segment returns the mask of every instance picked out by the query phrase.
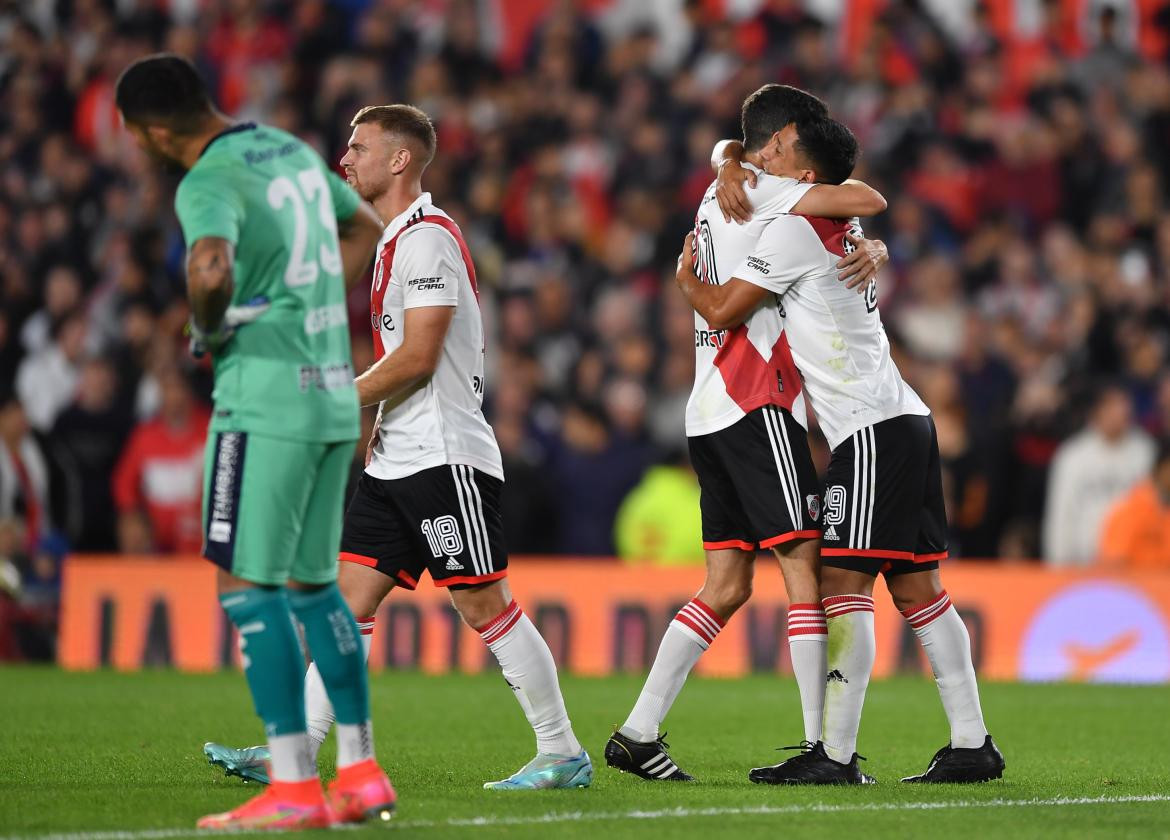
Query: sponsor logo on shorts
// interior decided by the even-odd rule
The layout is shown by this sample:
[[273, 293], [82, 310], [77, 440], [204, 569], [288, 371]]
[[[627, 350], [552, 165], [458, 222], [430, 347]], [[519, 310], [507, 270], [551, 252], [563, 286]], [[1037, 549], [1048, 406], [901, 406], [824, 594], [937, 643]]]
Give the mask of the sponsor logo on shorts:
[[823, 539], [828, 540], [839, 541], [840, 538], [835, 529], [834, 525], [830, 524], [825, 530], [823, 534]]
[[821, 500], [818, 494], [810, 494], [806, 496], [806, 501], [809, 514], [814, 522], [819, 519], [821, 511]]
[[237, 494], [239, 483], [238, 478], [242, 453], [243, 434], [238, 432], [220, 433], [218, 444], [213, 482], [211, 506], [207, 538], [209, 542], [231, 543], [233, 526], [236, 513]]

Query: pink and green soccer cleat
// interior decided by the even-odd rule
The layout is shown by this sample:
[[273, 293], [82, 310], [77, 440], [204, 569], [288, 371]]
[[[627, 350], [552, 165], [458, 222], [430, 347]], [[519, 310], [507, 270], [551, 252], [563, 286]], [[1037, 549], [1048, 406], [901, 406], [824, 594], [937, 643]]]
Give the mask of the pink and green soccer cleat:
[[325, 828], [331, 827], [337, 820], [322, 791], [319, 780], [315, 778], [302, 782], [275, 782], [262, 793], [230, 811], [206, 816], [198, 820], [197, 828], [227, 831], [295, 830]]
[[346, 767], [338, 767], [336, 779], [329, 783], [329, 803], [339, 822], [364, 822], [368, 820], [388, 821], [394, 814], [394, 806], [398, 799], [398, 795], [384, 772], [371, 757]]
[[339, 768], [337, 777], [328, 787], [328, 799], [339, 823], [360, 823], [368, 820], [389, 821], [393, 815], [396, 804], [396, 793], [388, 777], [372, 758], [347, 767]]

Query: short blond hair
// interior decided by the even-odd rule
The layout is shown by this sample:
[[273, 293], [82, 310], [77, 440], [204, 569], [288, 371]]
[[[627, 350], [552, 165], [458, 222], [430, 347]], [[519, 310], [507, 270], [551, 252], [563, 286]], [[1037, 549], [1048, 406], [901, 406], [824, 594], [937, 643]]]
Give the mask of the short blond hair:
[[433, 159], [437, 144], [435, 128], [428, 115], [419, 108], [404, 104], [372, 105], [361, 108], [351, 121], [351, 126], [372, 123], [376, 124], [385, 132], [404, 136], [417, 141], [425, 152], [424, 167]]

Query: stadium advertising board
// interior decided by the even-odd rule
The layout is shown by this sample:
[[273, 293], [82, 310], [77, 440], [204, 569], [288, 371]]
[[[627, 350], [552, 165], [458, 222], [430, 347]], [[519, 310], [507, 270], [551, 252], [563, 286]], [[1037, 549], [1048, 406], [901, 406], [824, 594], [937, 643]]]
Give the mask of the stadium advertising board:
[[[950, 563], [943, 572], [950, 594], [971, 633], [976, 667], [984, 677], [1007, 680], [1075, 680], [1113, 682], [1170, 682], [1170, 573], [1111, 574], [977, 563]], [[69, 669], [171, 667], [194, 671], [211, 670], [236, 662], [234, 638], [215, 597], [215, 567], [197, 560], [74, 557], [66, 561], [59, 662]], [[542, 631], [561, 667], [585, 676], [647, 669], [671, 615], [701, 587], [702, 569], [631, 567], [608, 561], [514, 558], [510, 580], [517, 598]], [[477, 635], [461, 623], [443, 591], [423, 582], [417, 592], [392, 595], [380, 610], [371, 656], [372, 668], [409, 668], [431, 673], [495, 667]], [[696, 671], [709, 676], [738, 676], [752, 672], [789, 672], [784, 589], [777, 570], [761, 561], [752, 601], [732, 620], [700, 662]], [[877, 676], [927, 669], [917, 642], [879, 583], [876, 596]]]

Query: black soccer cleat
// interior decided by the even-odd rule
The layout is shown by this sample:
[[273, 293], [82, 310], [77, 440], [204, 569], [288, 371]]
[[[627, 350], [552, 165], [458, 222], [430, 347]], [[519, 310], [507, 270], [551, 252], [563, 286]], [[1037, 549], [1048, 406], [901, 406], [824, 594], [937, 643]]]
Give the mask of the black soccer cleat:
[[901, 782], [912, 783], [977, 783], [1001, 778], [1005, 767], [1005, 760], [989, 734], [980, 748], [955, 748], [949, 745], [942, 748], [934, 755], [926, 771], [920, 775], [903, 778]]
[[801, 753], [777, 765], [752, 769], [749, 773], [749, 778], [753, 783], [782, 785], [816, 784], [820, 785], [839, 784], [874, 784], [876, 779], [860, 771], [858, 762], [861, 757], [854, 753], [849, 763], [845, 764], [833, 760], [827, 756], [822, 742], [812, 743], [806, 741], [798, 746], [786, 747], [781, 749], [799, 749]]
[[666, 751], [668, 746], [664, 740], [665, 733], [653, 742], [640, 742], [629, 738], [615, 730], [605, 747], [604, 754], [607, 765], [625, 773], [631, 773], [648, 780], [685, 782], [694, 781], [693, 777], [680, 769]]

